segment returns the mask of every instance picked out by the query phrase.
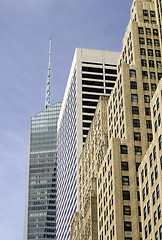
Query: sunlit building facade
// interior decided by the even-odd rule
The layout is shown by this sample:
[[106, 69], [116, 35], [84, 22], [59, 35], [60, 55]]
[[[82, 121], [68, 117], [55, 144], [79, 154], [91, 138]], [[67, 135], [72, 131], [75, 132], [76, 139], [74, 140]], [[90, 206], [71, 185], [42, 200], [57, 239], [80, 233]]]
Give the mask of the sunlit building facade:
[[[123, 46], [118, 63], [118, 69], [116, 82], [108, 100], [101, 97], [98, 103], [96, 112], [89, 130], [79, 161], [79, 166], [78, 186], [79, 192], [78, 197], [79, 207], [72, 220], [70, 240], [80, 240], [84, 239], [93, 240], [131, 240], [154, 239], [159, 240], [162, 238], [161, 231], [162, 220], [161, 215], [161, 184], [162, 180], [161, 175], [161, 127], [158, 122], [160, 118], [161, 99], [157, 99], [161, 97], [161, 84], [158, 83], [162, 77], [161, 39], [160, 30], [159, 17], [157, 14], [157, 6], [153, 0], [134, 0], [132, 4], [130, 20], [123, 41]], [[148, 160], [151, 153], [157, 156], [152, 164], [152, 168], [148, 170], [147, 175], [142, 183], [140, 175], [142, 170], [145, 175], [145, 165]], [[147, 180], [149, 183], [149, 194], [144, 198], [150, 199], [152, 213], [145, 216], [145, 207], [147, 204], [145, 199], [143, 201], [143, 194], [146, 190]], [[151, 173], [153, 177], [154, 184], [151, 186]], [[153, 113], [155, 116], [151, 119], [151, 108]], [[150, 228], [150, 217], [152, 222]], [[151, 100], [154, 95], [153, 102]]]

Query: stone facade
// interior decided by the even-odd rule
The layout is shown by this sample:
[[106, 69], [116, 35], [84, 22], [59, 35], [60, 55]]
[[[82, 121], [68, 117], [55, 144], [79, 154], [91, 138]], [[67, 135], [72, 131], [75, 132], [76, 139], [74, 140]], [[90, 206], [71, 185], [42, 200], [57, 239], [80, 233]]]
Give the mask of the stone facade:
[[151, 102], [151, 106], [153, 133], [153, 140], [148, 149], [139, 168], [139, 183], [140, 187], [141, 209], [143, 235], [143, 239], [162, 239], [162, 192], [161, 193], [162, 187], [162, 129], [161, 125], [162, 109], [162, 79], [159, 83], [158, 87]]
[[[148, 151], [153, 151], [153, 145], [161, 146], [160, 140], [161, 132], [157, 136], [152, 128], [158, 120], [159, 112], [151, 122], [151, 110], [155, 104], [155, 99], [157, 95], [161, 93], [161, 83], [156, 93], [155, 92], [162, 75], [161, 41], [159, 19], [157, 15], [156, 5], [153, 0], [137, 0], [133, 2], [131, 10], [131, 16], [123, 41], [123, 48], [119, 60], [117, 78], [114, 88], [108, 100], [101, 98], [100, 100], [84, 146], [78, 166], [79, 170], [78, 182], [79, 196], [79, 217], [77, 222], [75, 216], [72, 222], [72, 229], [75, 229], [75, 238], [74, 231], [71, 231], [71, 239], [81, 239], [88, 240], [92, 239], [105, 240], [138, 240], [145, 239], [144, 230], [146, 224], [143, 219], [142, 187], [141, 180], [138, 174], [138, 170], [141, 162], [148, 161]], [[92, 199], [91, 192], [97, 195], [97, 213], [98, 237], [93, 238], [93, 229], [96, 229], [96, 216], [94, 212], [96, 208], [87, 210], [87, 201], [89, 207]], [[152, 239], [160, 239], [160, 227], [162, 226], [157, 224], [156, 229], [152, 228]], [[159, 161], [158, 169], [159, 177], [158, 181], [162, 181], [161, 174], [161, 166]], [[105, 106], [103, 111], [104, 117], [99, 118], [98, 115], [104, 105]], [[92, 189], [92, 182], [97, 185]], [[158, 231], [158, 238], [155, 238], [156, 231]], [[151, 104], [149, 104], [154, 94], [155, 95]], [[155, 208], [159, 207], [159, 199]], [[152, 195], [150, 195], [150, 201], [152, 201]], [[155, 191], [155, 184], [153, 190]], [[143, 165], [141, 165], [140, 171]]]

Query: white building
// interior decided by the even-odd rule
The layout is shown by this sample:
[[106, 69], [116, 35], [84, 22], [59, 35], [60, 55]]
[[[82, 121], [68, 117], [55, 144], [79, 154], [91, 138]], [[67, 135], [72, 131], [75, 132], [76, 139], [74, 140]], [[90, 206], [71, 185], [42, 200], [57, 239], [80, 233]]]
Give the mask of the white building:
[[70, 236], [70, 223], [74, 213], [77, 209], [77, 163], [91, 123], [97, 104], [100, 95], [110, 95], [116, 80], [117, 70], [117, 63], [120, 53], [118, 52], [77, 48], [75, 52], [72, 64], [60, 114], [58, 122], [58, 166], [57, 173], [58, 173], [57, 180], [57, 240], [68, 240]]

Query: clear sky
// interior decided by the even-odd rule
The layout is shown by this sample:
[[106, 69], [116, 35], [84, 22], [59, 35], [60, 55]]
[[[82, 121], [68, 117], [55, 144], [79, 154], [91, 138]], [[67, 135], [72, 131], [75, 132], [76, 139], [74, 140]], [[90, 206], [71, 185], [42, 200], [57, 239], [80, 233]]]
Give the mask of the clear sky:
[[122, 47], [122, 41], [130, 16], [130, 9], [132, 1], [128, 0], [0, 0], [0, 105], [1, 112], [0, 123], [0, 208], [0, 240], [23, 240], [24, 218], [26, 183], [28, 160], [30, 117], [44, 109], [46, 84], [48, 64], [48, 58], [49, 38], [52, 37], [52, 91], [51, 103], [55, 103], [63, 98], [67, 80], [74, 53], [76, 47], [120, 51]]

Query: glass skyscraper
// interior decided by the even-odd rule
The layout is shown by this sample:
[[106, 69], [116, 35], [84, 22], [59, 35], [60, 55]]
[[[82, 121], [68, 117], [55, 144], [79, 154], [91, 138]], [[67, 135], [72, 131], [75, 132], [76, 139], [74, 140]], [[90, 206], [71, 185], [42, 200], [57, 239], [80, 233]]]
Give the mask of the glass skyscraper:
[[62, 101], [60, 101], [55, 104], [46, 108], [46, 109], [35, 115], [31, 119], [30, 139], [29, 158], [29, 165], [27, 186], [26, 207], [24, 240], [35, 239], [56, 239], [56, 196], [57, 180], [56, 182], [57, 174], [57, 123], [61, 107]]

